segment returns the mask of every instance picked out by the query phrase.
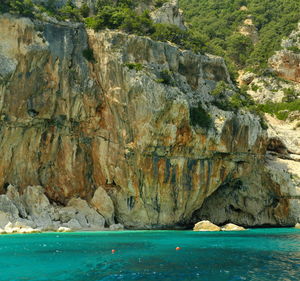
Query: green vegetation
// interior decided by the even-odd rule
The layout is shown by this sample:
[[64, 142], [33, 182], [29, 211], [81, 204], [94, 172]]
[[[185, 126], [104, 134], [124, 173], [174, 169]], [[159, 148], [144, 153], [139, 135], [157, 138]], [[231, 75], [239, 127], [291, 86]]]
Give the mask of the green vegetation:
[[197, 107], [190, 107], [190, 115], [191, 125], [194, 126], [200, 126], [200, 127], [208, 129], [209, 128], [212, 126], [212, 121], [211, 117], [203, 108], [200, 102]]
[[58, 10], [58, 15], [59, 19], [64, 20], [69, 19], [75, 21], [80, 21], [81, 14], [80, 13], [80, 9], [76, 8], [72, 2], [71, 0], [68, 0], [65, 6]]
[[[86, 26], [97, 31], [107, 28], [112, 29], [117, 29], [129, 33], [149, 36], [153, 39], [159, 41], [169, 41], [178, 45], [179, 47], [192, 50], [196, 52], [201, 52], [205, 46], [203, 37], [198, 33], [194, 31], [188, 31], [182, 30], [175, 25], [167, 24], [154, 24], [149, 15], [148, 10], [140, 14], [134, 9], [137, 5], [136, 1], [132, 0], [97, 0], [96, 11], [95, 16], [90, 16], [90, 10], [86, 3], [79, 8], [75, 7], [71, 0], [68, 0], [62, 8], [57, 9], [56, 0], [50, 1], [39, 5], [35, 5], [29, 0], [3, 0], [0, 4], [0, 13], [8, 12], [21, 15], [40, 18], [43, 12], [62, 21], [68, 20], [85, 22]], [[167, 0], [158, 0], [154, 3], [156, 7], [161, 7]]]
[[90, 10], [90, 9], [86, 3], [84, 4], [83, 4], [79, 10], [80, 11], [80, 15], [85, 18], [89, 16]]
[[152, 40], [162, 41], [164, 42], [169, 41], [176, 44], [180, 47], [184, 49], [187, 49], [192, 50], [197, 53], [198, 52], [202, 52], [205, 45], [204, 40], [198, 33], [190, 31], [182, 30], [178, 27], [174, 25], [168, 24], [155, 24], [154, 27], [154, 31], [151, 35]]
[[298, 97], [299, 95], [300, 97], [300, 93], [296, 92], [294, 89], [290, 88], [287, 88], [283, 90], [284, 92], [284, 99], [283, 97], [282, 102], [287, 102], [287, 103], [295, 101]]
[[93, 55], [93, 50], [90, 48], [88, 48], [84, 50], [83, 51], [82, 53], [85, 59], [91, 62], [95, 62], [94, 53]]
[[274, 115], [280, 120], [286, 120], [289, 114], [294, 111], [299, 110], [300, 106], [300, 99], [298, 99], [291, 102], [274, 103], [270, 103], [257, 105], [257, 106], [260, 111]]
[[[85, 20], [87, 27], [98, 31], [105, 28], [114, 29], [119, 29], [129, 33], [140, 35], [146, 35], [157, 41], [169, 41], [176, 44], [181, 48], [188, 49], [198, 52], [202, 51], [202, 47], [204, 46], [204, 40], [199, 34], [195, 32], [182, 30], [175, 25], [167, 24], [154, 24], [150, 18], [149, 14], [146, 10], [143, 14], [138, 14], [133, 8], [136, 4], [132, 0], [125, 1], [125, 0], [116, 2], [108, 0], [102, 0], [98, 2], [96, 16], [88, 17]], [[162, 3], [166, 1], [159, 1], [156, 3]]]
[[251, 84], [251, 90], [256, 92], [261, 88], [259, 86], [255, 84]]
[[[292, 30], [296, 27], [297, 23], [300, 19], [300, 9], [299, 0], [231, 0], [179, 0], [181, 8], [185, 11], [185, 18], [192, 31], [196, 32], [205, 42], [204, 50], [224, 57], [231, 71], [231, 74], [242, 68], [249, 68], [258, 73], [263, 73], [267, 67], [267, 60], [274, 52], [280, 48], [280, 44], [283, 37], [289, 35]], [[251, 19], [258, 31], [260, 41], [254, 45], [248, 37], [242, 35], [237, 32], [243, 21], [248, 18]], [[247, 8], [241, 9], [242, 6], [246, 6]]]
[[230, 86], [223, 81], [220, 81], [220, 83], [219, 81], [214, 89], [211, 93], [213, 96], [219, 96], [223, 95], [225, 91], [229, 88], [230, 90]]
[[0, 13], [4, 13], [9, 12], [13, 14], [22, 15], [22, 16], [33, 17], [34, 10], [34, 6], [31, 0], [1, 0], [0, 5]]
[[134, 70], [138, 72], [139, 71], [143, 70], [143, 65], [139, 63], [125, 63], [124, 66], [128, 67], [130, 70]]
[[287, 48], [288, 50], [293, 52], [297, 54], [300, 54], [300, 48], [296, 46], [292, 46]]
[[[225, 111], [237, 111], [242, 108], [248, 110], [253, 107], [255, 103], [254, 102], [252, 98], [247, 93], [247, 87], [243, 87], [242, 89], [238, 89], [234, 91], [230, 86], [222, 81], [218, 83], [216, 87], [213, 91], [212, 94], [215, 98], [213, 102], [214, 105], [221, 109]], [[226, 91], [230, 91], [227, 93], [226, 95]]]
[[248, 86], [243, 86], [239, 89], [234, 89], [223, 81], [221, 81], [216, 85], [215, 89], [211, 93], [215, 98], [212, 104], [221, 109], [225, 111], [232, 111], [236, 112], [242, 109], [246, 111], [250, 112], [256, 115], [260, 118], [260, 123], [263, 129], [267, 129], [268, 127], [264, 117], [264, 112], [260, 106], [256, 105], [252, 97], [248, 93], [247, 95]]
[[167, 0], [155, 0], [154, 4], [156, 8], [159, 8], [163, 6], [163, 4], [167, 2]]
[[156, 79], [156, 82], [161, 83], [172, 86], [174, 85], [173, 73], [170, 71], [166, 69], [161, 71], [160, 70], [158, 77], [160, 78]]

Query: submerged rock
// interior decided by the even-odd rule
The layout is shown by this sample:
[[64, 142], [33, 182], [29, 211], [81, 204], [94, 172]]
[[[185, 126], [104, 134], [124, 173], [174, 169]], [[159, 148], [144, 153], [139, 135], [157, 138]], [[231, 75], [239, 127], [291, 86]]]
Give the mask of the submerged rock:
[[221, 229], [220, 227], [214, 224], [209, 221], [205, 220], [206, 221], [201, 221], [195, 224], [194, 228], [192, 229], [195, 231], [220, 231]]

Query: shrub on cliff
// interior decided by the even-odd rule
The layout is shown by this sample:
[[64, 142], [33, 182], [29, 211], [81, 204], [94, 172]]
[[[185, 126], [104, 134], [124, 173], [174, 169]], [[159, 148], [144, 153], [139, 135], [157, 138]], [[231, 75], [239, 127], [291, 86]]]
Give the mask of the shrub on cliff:
[[83, 50], [82, 55], [83, 53], [84, 58], [90, 62], [95, 62], [95, 59], [93, 51], [91, 48], [86, 48], [88, 49]]
[[68, 0], [65, 6], [62, 7], [58, 12], [59, 12], [59, 16], [64, 20], [69, 19], [77, 21], [81, 20], [80, 19], [80, 15], [81, 17], [80, 10], [77, 8], [76, 8], [72, 2], [72, 0]]
[[205, 45], [204, 40], [203, 38], [192, 32], [180, 29], [178, 26], [170, 24], [163, 24], [159, 23], [161, 24], [155, 24], [154, 29], [155, 30], [153, 34], [151, 34], [151, 38], [158, 41], [162, 41], [164, 42], [169, 41], [176, 44], [181, 47], [185, 49], [190, 49], [196, 52], [198, 52], [202, 51]]
[[97, 31], [105, 28], [114, 29], [120, 29], [124, 31], [129, 33], [133, 33], [139, 35], [148, 35], [154, 32], [153, 24], [147, 12], [142, 13], [144, 14], [139, 15], [128, 7], [110, 6], [105, 6], [100, 10], [99, 10], [96, 16], [90, 17], [85, 19], [85, 24], [86, 22], [87, 27], [97, 30]]
[[196, 127], [197, 126], [208, 129], [209, 128], [211, 127], [213, 122], [212, 121], [211, 117], [202, 106], [200, 102], [197, 107], [190, 107], [190, 119], [191, 125]]
[[0, 12], [2, 13], [9, 12], [13, 14], [16, 14], [29, 17], [33, 17], [34, 10], [34, 6], [31, 0], [1, 0], [0, 5]]
[[154, 6], [157, 8], [159, 8], [163, 6], [167, 1], [168, 0], [155, 0], [154, 2]]

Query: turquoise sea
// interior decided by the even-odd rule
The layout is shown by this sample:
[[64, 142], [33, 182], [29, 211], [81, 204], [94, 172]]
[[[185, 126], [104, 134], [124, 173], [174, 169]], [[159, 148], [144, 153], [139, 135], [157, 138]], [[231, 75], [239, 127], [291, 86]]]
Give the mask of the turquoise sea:
[[[287, 229], [258, 229], [241, 232], [217, 232], [167, 231], [139, 231], [105, 232], [59, 233], [0, 235], [0, 280], [10, 281], [17, 280], [49, 280], [53, 281], [60, 280], [84, 281], [107, 280], [204, 280], [215, 281], [226, 280], [300, 280], [300, 230]], [[117, 251], [112, 255], [112, 249]], [[181, 246], [181, 250], [174, 249]]]

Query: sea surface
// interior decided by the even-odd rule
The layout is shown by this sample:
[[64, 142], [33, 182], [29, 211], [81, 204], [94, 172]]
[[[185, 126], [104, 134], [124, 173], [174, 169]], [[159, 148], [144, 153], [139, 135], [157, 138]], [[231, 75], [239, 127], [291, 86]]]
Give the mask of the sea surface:
[[[105, 232], [57, 233], [0, 235], [0, 280], [10, 281], [17, 280], [52, 280], [84, 281], [107, 280], [201, 280], [205, 281], [236, 280], [285, 280], [300, 280], [300, 230], [283, 228], [279, 229], [258, 229], [241, 232], [203, 232], [181, 231], [139, 231]], [[113, 248], [116, 253], [111, 253]], [[180, 246], [180, 250], [175, 249]]]

